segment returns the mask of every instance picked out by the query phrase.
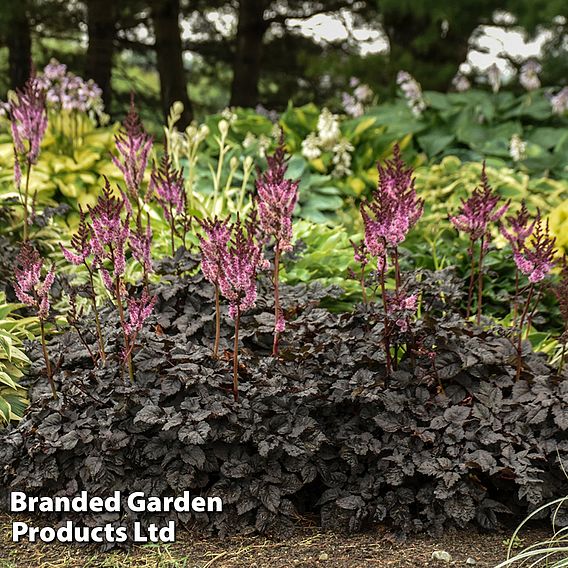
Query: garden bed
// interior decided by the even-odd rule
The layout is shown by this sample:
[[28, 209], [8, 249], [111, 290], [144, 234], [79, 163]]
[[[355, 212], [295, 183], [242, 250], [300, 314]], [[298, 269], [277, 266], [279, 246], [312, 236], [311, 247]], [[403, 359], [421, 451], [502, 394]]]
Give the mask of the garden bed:
[[[558, 462], [568, 457], [568, 385], [546, 362], [546, 356], [525, 351], [521, 380], [515, 381], [515, 349], [500, 330], [474, 326], [440, 311], [439, 280], [445, 281], [444, 307], [452, 300], [452, 271], [439, 274], [421, 273], [423, 301], [430, 304], [429, 319], [416, 321], [414, 332], [425, 345], [435, 336], [436, 359], [420, 355], [403, 361], [387, 380], [380, 338], [382, 319], [369, 305], [349, 314], [333, 314], [317, 304], [337, 291], [303, 287], [283, 288], [284, 307], [291, 323], [283, 337], [279, 359], [269, 356], [273, 326], [272, 302], [267, 282], [261, 285], [257, 307], [242, 318], [244, 346], [240, 366], [240, 401], [231, 398], [230, 325], [223, 326], [220, 360], [211, 357], [214, 310], [212, 287], [199, 275], [183, 277], [181, 265], [169, 261], [161, 264], [162, 283], [152, 291], [159, 297], [152, 320], [139, 337], [140, 349], [135, 356], [136, 382], [130, 383], [121, 366], [110, 359], [106, 368], [96, 368], [74, 332], [66, 332], [51, 341], [59, 399], [52, 400], [38, 360], [31, 392], [33, 403], [19, 426], [2, 431], [0, 440], [1, 484], [4, 499], [8, 490], [23, 490], [29, 495], [74, 495], [83, 489], [94, 495], [139, 491], [158, 497], [190, 492], [223, 498], [223, 513], [132, 513], [104, 515], [104, 523], [163, 522], [173, 518], [179, 525], [223, 535], [261, 533], [276, 535], [294, 534], [302, 517], [313, 514], [322, 528], [357, 531], [381, 522], [400, 534], [427, 531], [437, 535], [451, 527], [497, 528], [501, 521], [514, 522], [548, 500], [567, 493], [568, 484]], [[102, 312], [108, 345], [119, 345], [119, 324], [112, 310]], [[77, 513], [60, 516], [90, 526], [101, 525], [101, 516]], [[197, 261], [186, 256], [182, 268], [192, 270]], [[94, 343], [97, 339], [84, 328], [84, 336]]]
[[[98, 552], [96, 548], [51, 544], [12, 543], [10, 539], [11, 523], [16, 519], [0, 514], [0, 546], [3, 551], [4, 568], [27, 568], [31, 562], [38, 566], [65, 568], [86, 568], [98, 566], [109, 568], [169, 568], [177, 567], [198, 568], [261, 568], [267, 566], [278, 568], [300, 567], [369, 568], [431, 568], [435, 566], [474, 566], [478, 568], [492, 568], [506, 557], [506, 540], [511, 535], [509, 530], [486, 533], [476, 531], [450, 530], [436, 538], [421, 534], [405, 540], [399, 539], [384, 527], [347, 537], [343, 533], [323, 532], [313, 527], [303, 526], [295, 536], [284, 540], [274, 540], [264, 536], [234, 537], [219, 539], [182, 532], [174, 545], [135, 546], [129, 551]], [[549, 530], [542, 528], [533, 528], [524, 532], [522, 546], [528, 546], [549, 538]], [[433, 562], [431, 553], [441, 550], [448, 552], [452, 558], [451, 563]], [[465, 564], [469, 558], [475, 560], [475, 564]]]

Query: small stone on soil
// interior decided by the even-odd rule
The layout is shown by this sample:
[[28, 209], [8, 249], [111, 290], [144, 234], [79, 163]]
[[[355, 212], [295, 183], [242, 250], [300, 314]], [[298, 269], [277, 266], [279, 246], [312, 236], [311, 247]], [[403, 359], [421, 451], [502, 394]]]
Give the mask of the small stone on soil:
[[442, 562], [449, 563], [452, 561], [452, 556], [446, 551], [441, 550], [437, 550], [432, 553], [432, 559], [438, 561]]

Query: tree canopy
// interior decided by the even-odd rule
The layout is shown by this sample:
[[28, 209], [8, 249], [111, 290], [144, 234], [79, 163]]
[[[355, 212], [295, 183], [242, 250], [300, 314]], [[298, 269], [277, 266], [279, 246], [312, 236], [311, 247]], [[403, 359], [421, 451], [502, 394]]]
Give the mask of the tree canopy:
[[[149, 105], [165, 112], [176, 99], [185, 104], [181, 124], [188, 124], [195, 112], [231, 106], [283, 108], [289, 100], [324, 102], [338, 97], [351, 75], [357, 75], [382, 96], [393, 92], [398, 70], [410, 72], [426, 89], [447, 90], [479, 35], [480, 26], [494, 25], [521, 31], [527, 38], [546, 33], [542, 58], [544, 82], [562, 85], [568, 69], [566, 53], [566, 32], [568, 5], [564, 0], [464, 0], [456, 3], [445, 0], [334, 0], [307, 2], [303, 0], [101, 0], [3, 0], [0, 9], [0, 61], [7, 71], [1, 90], [20, 87], [32, 71], [32, 60], [37, 67], [55, 55], [74, 71], [96, 81], [102, 89], [105, 104], [112, 114], [112, 101], [123, 103], [130, 90], [142, 91]], [[363, 52], [359, 34], [353, 33], [356, 28], [384, 39], [385, 51]], [[346, 33], [310, 34], [305, 30], [320, 17], [328, 17], [319, 27], [340, 28]], [[524, 62], [512, 60], [514, 67]]]

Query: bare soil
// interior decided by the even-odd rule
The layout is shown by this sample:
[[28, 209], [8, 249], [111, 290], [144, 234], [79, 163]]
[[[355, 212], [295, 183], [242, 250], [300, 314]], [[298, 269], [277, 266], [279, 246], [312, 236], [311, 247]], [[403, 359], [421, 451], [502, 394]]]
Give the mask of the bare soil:
[[[57, 568], [114, 568], [118, 567], [137, 568], [313, 568], [378, 568], [432, 568], [447, 566], [474, 566], [478, 568], [492, 568], [507, 557], [507, 546], [505, 542], [512, 535], [512, 530], [485, 534], [472, 530], [452, 530], [437, 538], [421, 535], [401, 540], [383, 526], [354, 536], [321, 531], [316, 528], [304, 527], [294, 537], [284, 540], [272, 540], [262, 536], [224, 539], [207, 538], [179, 530], [175, 544], [134, 546], [131, 550], [102, 552], [93, 547], [82, 547], [52, 543], [48, 544], [23, 542], [13, 544], [11, 525], [15, 518], [0, 514], [0, 568], [29, 568], [34, 567]], [[549, 534], [545, 527], [528, 529], [522, 535], [522, 547], [547, 539]], [[447, 551], [453, 559], [450, 563], [432, 560], [432, 553], [437, 550]], [[468, 557], [475, 560], [475, 564], [467, 564]]]

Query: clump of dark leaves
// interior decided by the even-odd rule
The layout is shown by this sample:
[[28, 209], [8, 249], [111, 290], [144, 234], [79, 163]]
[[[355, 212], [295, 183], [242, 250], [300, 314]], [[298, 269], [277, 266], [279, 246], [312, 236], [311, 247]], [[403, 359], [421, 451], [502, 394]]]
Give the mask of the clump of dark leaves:
[[[210, 514], [144, 513], [98, 517], [87, 514], [60, 517], [92, 526], [103, 523], [158, 522], [173, 518], [181, 524], [220, 533], [281, 532], [291, 529], [302, 514], [318, 514], [323, 527], [356, 530], [381, 521], [403, 532], [440, 531], [450, 526], [476, 525], [490, 530], [509, 516], [519, 516], [568, 491], [568, 485], [559, 463], [568, 459], [568, 380], [561, 381], [542, 356], [526, 350], [522, 378], [515, 383], [515, 350], [508, 339], [467, 325], [457, 316], [442, 316], [445, 299], [453, 297], [450, 274], [444, 275], [445, 296], [434, 293], [439, 275], [422, 274], [425, 297], [441, 315], [417, 322], [416, 333], [425, 349], [415, 354], [415, 367], [404, 361], [385, 386], [385, 361], [380, 342], [381, 317], [374, 324], [364, 308], [352, 314], [333, 314], [317, 305], [336, 290], [300, 287], [286, 289], [284, 310], [290, 325], [282, 340], [280, 359], [272, 358], [273, 307], [269, 283], [261, 284], [257, 309], [244, 316], [239, 404], [231, 397], [231, 319], [224, 313], [220, 360], [211, 358], [211, 338], [214, 333], [213, 289], [201, 276], [182, 276], [196, 267], [193, 257], [162, 263], [163, 283], [152, 291], [160, 298], [134, 359], [136, 382], [132, 385], [116, 363], [97, 369], [71, 331], [54, 340], [52, 355], [60, 354], [56, 378], [61, 399], [55, 401], [37, 391], [46, 382], [39, 379], [31, 394], [35, 400], [20, 425], [0, 433], [0, 493], [5, 508], [9, 490], [24, 490], [30, 495], [75, 495], [80, 489], [102, 497], [116, 490], [159, 496], [180, 494], [184, 491], [223, 498], [224, 512]], [[119, 345], [119, 325], [111, 309], [103, 314], [109, 344]]]

